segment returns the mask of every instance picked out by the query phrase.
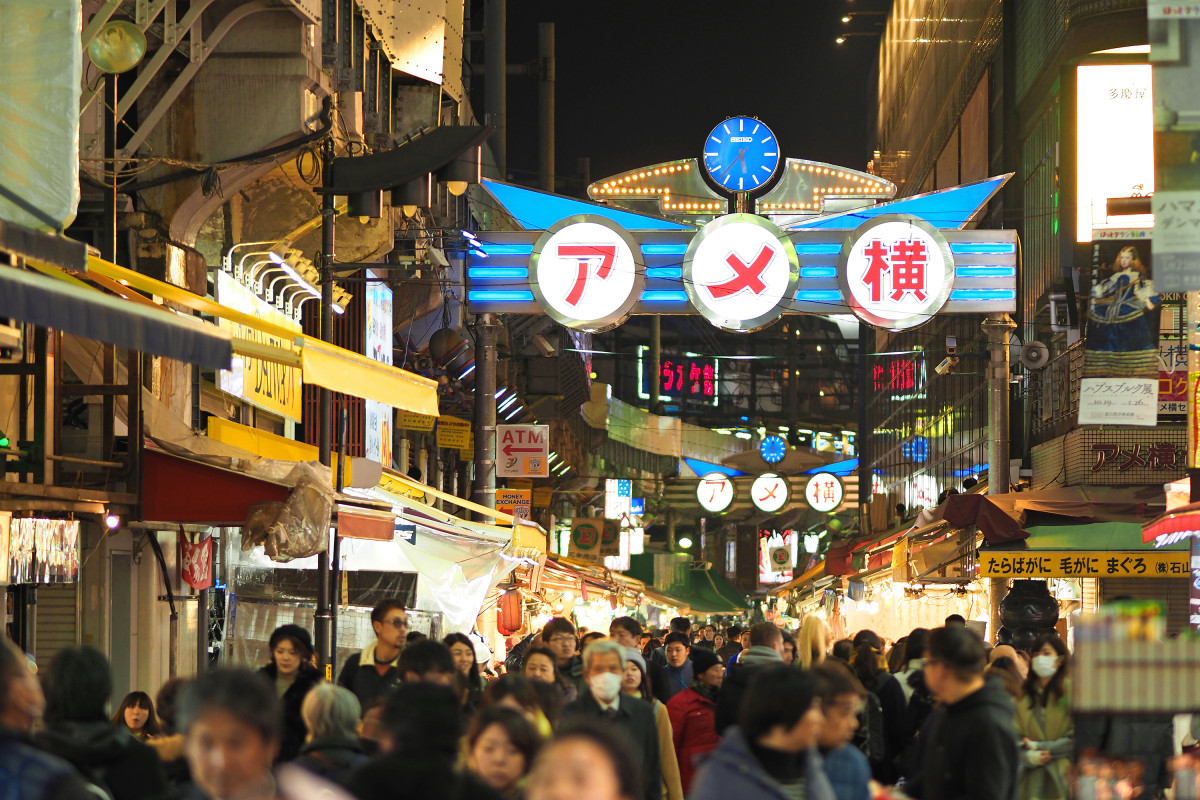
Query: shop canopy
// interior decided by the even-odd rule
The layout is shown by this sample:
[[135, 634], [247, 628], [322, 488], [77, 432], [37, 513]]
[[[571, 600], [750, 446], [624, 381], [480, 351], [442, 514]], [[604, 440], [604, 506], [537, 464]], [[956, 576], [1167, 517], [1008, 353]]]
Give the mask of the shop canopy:
[[687, 569], [687, 584], [665, 587], [651, 586], [654, 580], [654, 554], [647, 553], [632, 556], [628, 574], [642, 581], [656, 592], [664, 594], [677, 604], [689, 607], [693, 614], [729, 614], [743, 612], [748, 607], [742, 594], [719, 574], [709, 569]]

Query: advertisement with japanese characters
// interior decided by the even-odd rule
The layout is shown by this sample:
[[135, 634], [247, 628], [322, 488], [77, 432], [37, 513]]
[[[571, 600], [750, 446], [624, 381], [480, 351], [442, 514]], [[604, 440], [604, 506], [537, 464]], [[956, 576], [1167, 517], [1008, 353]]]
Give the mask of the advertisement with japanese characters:
[[759, 584], [777, 584], [792, 580], [798, 545], [798, 536], [794, 530], [786, 530], [760, 529], [759, 534]]
[[1162, 300], [1155, 290], [1151, 273], [1149, 236], [1147, 231], [1096, 230], [1092, 247], [1092, 280], [1087, 317], [1084, 375], [1081, 385], [1079, 424], [1119, 424], [1153, 426], [1157, 423], [1158, 405], [1159, 352], [1158, 335]]
[[[367, 357], [388, 365], [392, 365], [392, 290], [380, 280], [373, 280], [367, 283], [365, 311], [365, 349]], [[388, 467], [392, 465], [392, 406], [367, 399], [365, 403], [365, 456]], [[375, 273], [367, 271], [373, 278]]]

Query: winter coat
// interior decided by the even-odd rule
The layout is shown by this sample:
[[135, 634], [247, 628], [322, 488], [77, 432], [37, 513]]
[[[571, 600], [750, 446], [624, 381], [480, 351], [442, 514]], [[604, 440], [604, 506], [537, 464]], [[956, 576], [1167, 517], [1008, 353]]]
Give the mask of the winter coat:
[[87, 722], [57, 722], [34, 738], [38, 747], [72, 764], [85, 779], [108, 791], [114, 800], [153, 800], [170, 795], [171, 791], [162, 762], [154, 749], [130, 734], [123, 726], [117, 726], [106, 719]]
[[715, 708], [715, 722], [717, 734], [723, 736], [728, 728], [738, 723], [742, 701], [751, 680], [760, 666], [782, 664], [782, 657], [771, 647], [753, 646], [738, 654], [723, 683], [721, 692]]
[[838, 800], [870, 800], [871, 794], [869, 787], [871, 776], [870, 765], [865, 755], [857, 748], [848, 744], [822, 754], [823, 769], [836, 795]]
[[909, 659], [902, 669], [893, 674], [897, 680], [898, 680], [907, 700], [911, 699], [913, 692], [913, 685], [910, 681], [914, 675], [923, 672], [924, 658]]
[[[755, 757], [742, 731], [735, 726], [729, 729], [720, 745], [709, 754], [695, 775], [693, 792], [689, 796], [689, 800], [787, 800], [788, 796], [782, 786], [766, 771]], [[807, 763], [805, 793], [807, 800], [837, 800], [834, 791], [823, 771], [820, 757], [813, 749], [807, 752]]]
[[875, 682], [866, 688], [878, 697], [882, 712], [885, 749], [882, 759], [877, 759], [873, 753], [870, 759], [874, 778], [882, 783], [894, 783], [898, 776], [894, 763], [897, 758], [904, 750], [910, 738], [907, 721], [907, 700], [898, 680], [889, 673], [882, 671], [876, 674]]
[[694, 670], [690, 659], [686, 659], [683, 666], [678, 669], [674, 668], [667, 664], [650, 668], [651, 685], [654, 697], [666, 703], [678, 693], [688, 688], [695, 677]]
[[375, 757], [355, 768], [346, 778], [344, 785], [349, 792], [361, 800], [477, 800], [502, 800], [499, 794], [470, 773], [455, 769], [453, 754], [432, 753], [428, 752], [406, 753], [393, 752]]
[[909, 794], [921, 800], [1015, 800], [1020, 762], [1017, 737], [1014, 722], [1016, 711], [1011, 697], [997, 681], [987, 681], [983, 687], [955, 703], [942, 706], [931, 715], [928, 739], [924, 745], [921, 773], [905, 785]]
[[690, 792], [699, 758], [717, 747], [721, 741], [715, 730], [715, 702], [703, 696], [694, 689], [690, 688], [672, 697], [666, 707], [669, 715], [673, 734], [673, 742], [680, 772], [682, 788], [685, 794]]
[[[641, 768], [644, 787], [644, 797], [650, 800], [658, 800], [662, 795], [662, 772], [657, 723], [653, 708], [650, 703], [628, 695], [620, 695], [617, 716], [612, 720], [616, 726], [626, 732], [634, 753], [641, 756]], [[563, 721], [573, 718], [603, 719], [607, 716], [590, 691], [583, 691], [577, 699], [564, 707], [561, 717]]]
[[907, 739], [903, 749], [894, 762], [901, 777], [910, 778], [920, 771], [925, 733], [926, 722], [936, 706], [936, 701], [925, 682], [923, 670], [916, 670], [907, 679], [911, 691], [906, 712], [906, 723]]
[[652, 704], [654, 709], [658, 738], [664, 795], [667, 800], [684, 800], [684, 790], [682, 786], [680, 769], [673, 740], [673, 730], [668, 710], [662, 702], [654, 700]]
[[96, 800], [97, 796], [69, 763], [34, 747], [30, 739], [7, 729], [0, 728], [0, 797], [10, 797], [19, 800]]
[[1143, 715], [1106, 715], [1086, 714], [1075, 718], [1075, 757], [1088, 750], [1096, 750], [1108, 756], [1139, 761], [1143, 767], [1142, 790], [1138, 798], [1154, 798], [1171, 783], [1167, 764], [1174, 752], [1173, 714]]
[[337, 684], [352, 691], [358, 699], [363, 713], [367, 711], [372, 702], [400, 684], [402, 677], [398, 669], [399, 655], [388, 663], [388, 668], [381, 677], [374, 663], [376, 643], [372, 642], [360, 653], [353, 654], [346, 661], [337, 679]]
[[[1069, 796], [1068, 772], [1070, 768], [1074, 742], [1074, 727], [1070, 699], [1070, 680], [1064, 682], [1063, 696], [1049, 697], [1045, 706], [1043, 723], [1038, 722], [1033, 699], [1028, 693], [1017, 702], [1016, 728], [1018, 736], [1030, 740], [1031, 744], [1023, 750], [1024, 766], [1020, 781], [1020, 800], [1066, 800]], [[1048, 751], [1053, 759], [1048, 764], [1041, 764], [1037, 755], [1042, 751]]]
[[325, 738], [311, 741], [304, 745], [294, 763], [318, 775], [340, 785], [351, 771], [368, 760], [363, 747], [357, 739]]
[[[307, 736], [307, 728], [301, 713], [301, 706], [308, 692], [321, 681], [319, 672], [315, 669], [302, 667], [291, 684], [282, 696], [281, 703], [283, 710], [280, 747], [276, 762], [292, 761], [299, 753]], [[274, 686], [278, 673], [276, 665], [272, 662], [258, 671]]]

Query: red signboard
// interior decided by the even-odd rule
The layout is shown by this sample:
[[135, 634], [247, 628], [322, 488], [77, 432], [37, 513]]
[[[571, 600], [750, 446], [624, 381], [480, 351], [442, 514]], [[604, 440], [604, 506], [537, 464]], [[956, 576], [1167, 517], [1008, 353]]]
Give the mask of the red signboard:
[[181, 552], [182, 556], [183, 580], [195, 590], [202, 590], [210, 588], [213, 584], [212, 569], [212, 537], [208, 536], [194, 544], [190, 542], [185, 538], [180, 538]]

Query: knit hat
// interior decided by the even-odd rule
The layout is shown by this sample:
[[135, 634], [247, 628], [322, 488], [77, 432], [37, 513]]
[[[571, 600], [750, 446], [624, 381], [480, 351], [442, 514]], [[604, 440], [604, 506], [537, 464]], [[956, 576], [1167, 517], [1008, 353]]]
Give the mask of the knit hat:
[[624, 658], [626, 662], [633, 662], [637, 664], [642, 671], [643, 675], [647, 674], [647, 667], [644, 659], [642, 655], [636, 648], [628, 647], [624, 647]]
[[705, 648], [693, 647], [690, 652], [690, 656], [693, 666], [694, 673], [698, 675], [706, 671], [712, 667], [721, 663], [719, 656], [713, 651]]
[[304, 628], [295, 624], [286, 624], [274, 629], [269, 640], [269, 648], [273, 651], [280, 641], [285, 638], [291, 639], [302, 650], [308, 653], [301, 653], [302, 657], [309, 655], [314, 651], [311, 634]]

